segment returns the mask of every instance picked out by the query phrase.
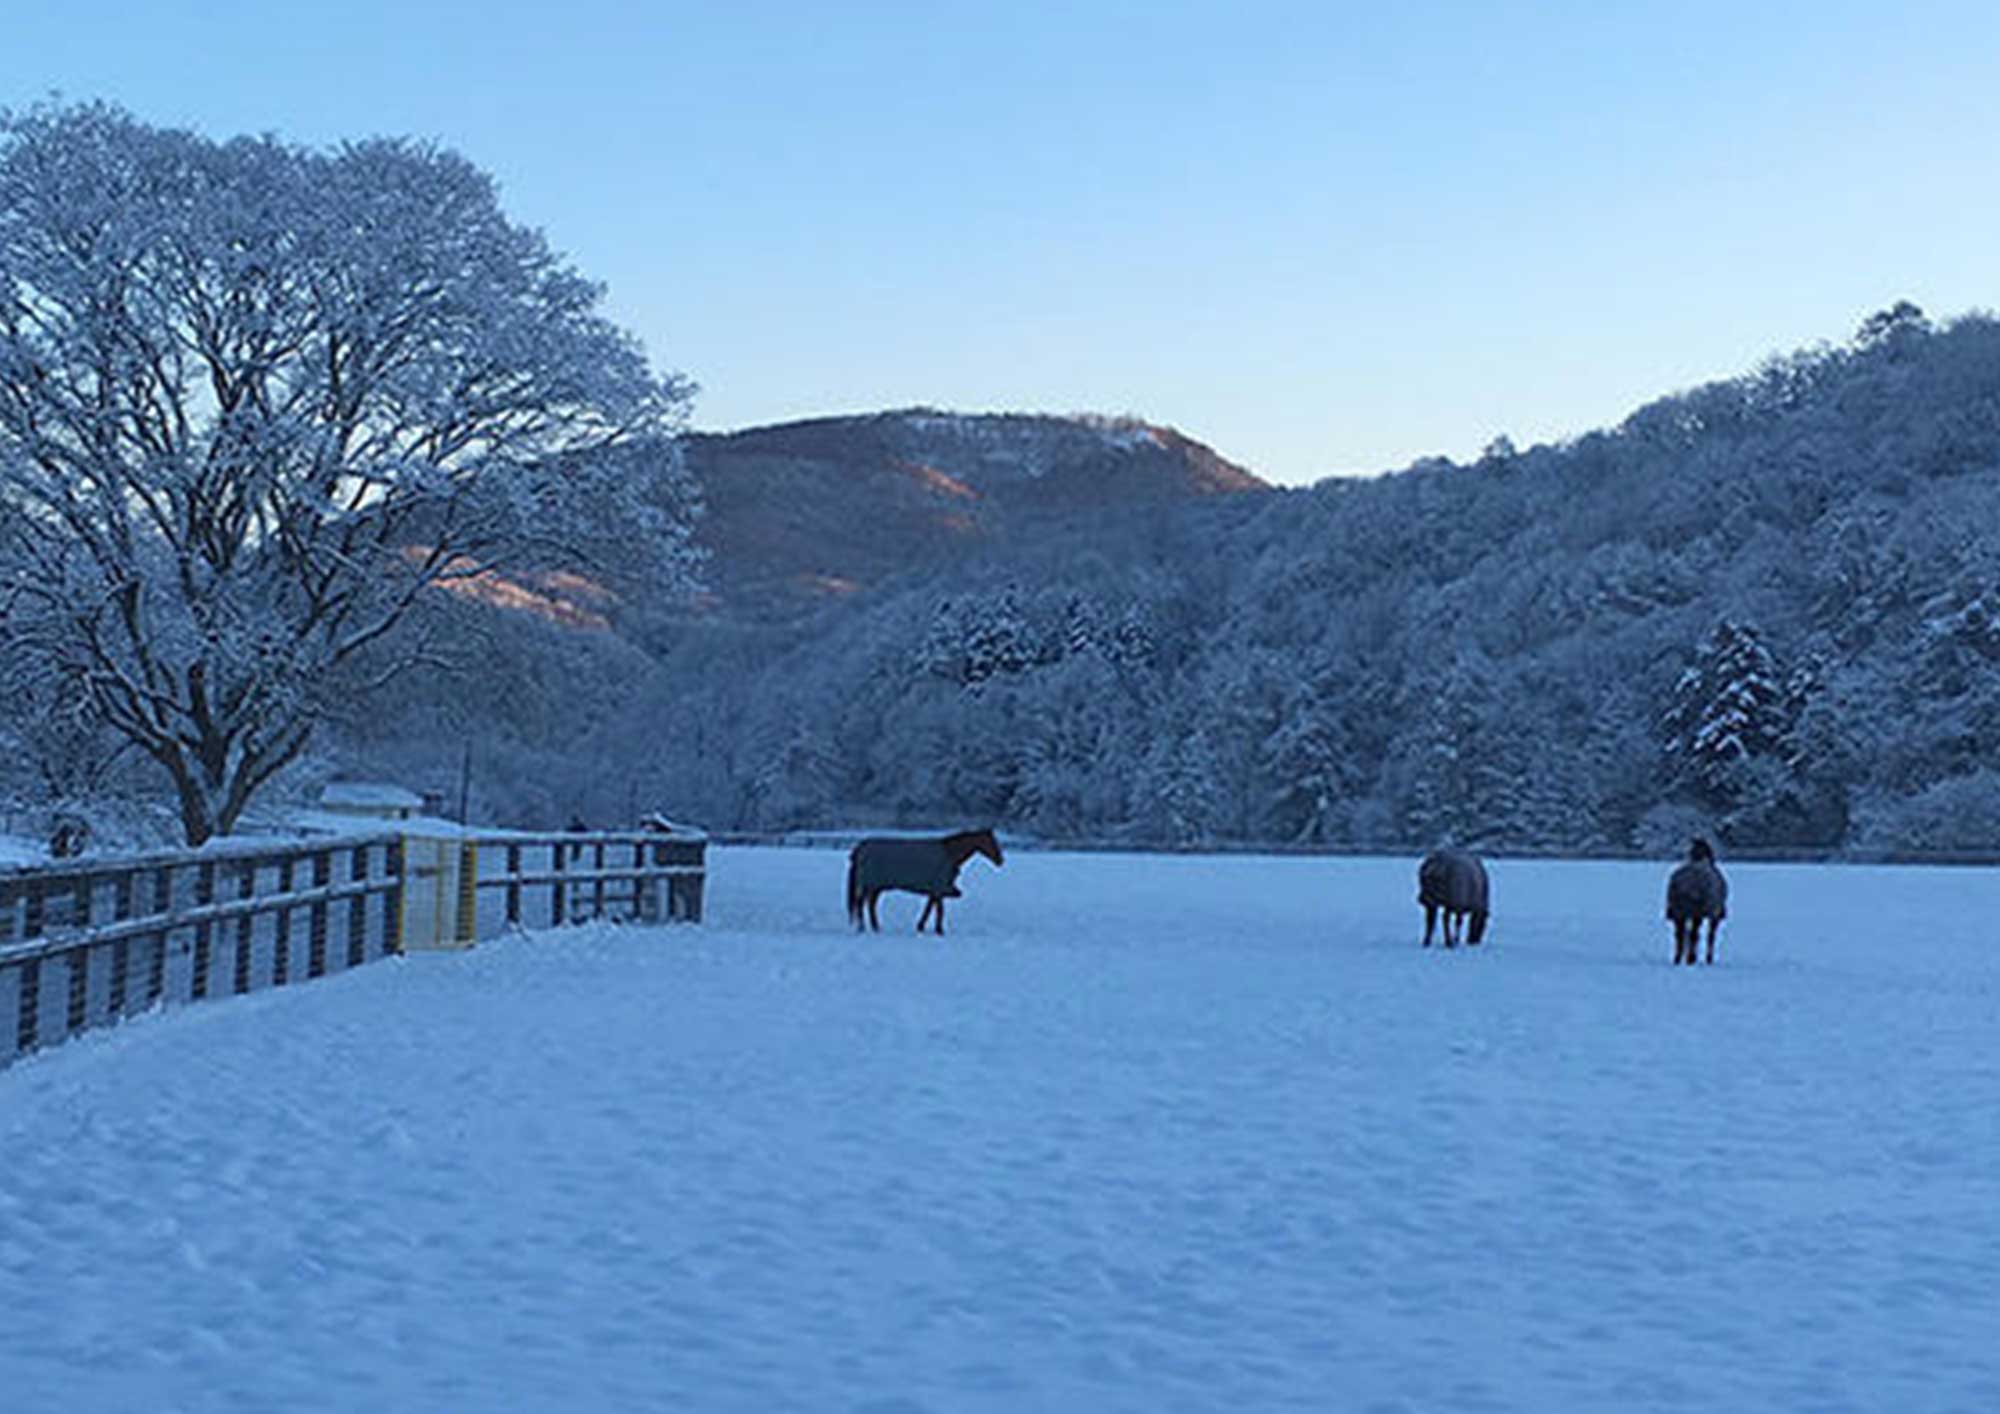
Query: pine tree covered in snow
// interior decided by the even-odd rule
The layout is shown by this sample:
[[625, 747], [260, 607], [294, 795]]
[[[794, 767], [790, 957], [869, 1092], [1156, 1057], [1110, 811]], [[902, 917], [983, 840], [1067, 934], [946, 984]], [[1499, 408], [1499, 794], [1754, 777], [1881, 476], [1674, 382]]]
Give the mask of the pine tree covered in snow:
[[1674, 780], [1712, 806], [1724, 809], [1736, 803], [1747, 771], [1755, 762], [1785, 759], [1798, 704], [1779, 664], [1754, 627], [1725, 620], [1714, 628], [1674, 686], [1671, 703], [1662, 721], [1665, 754]]

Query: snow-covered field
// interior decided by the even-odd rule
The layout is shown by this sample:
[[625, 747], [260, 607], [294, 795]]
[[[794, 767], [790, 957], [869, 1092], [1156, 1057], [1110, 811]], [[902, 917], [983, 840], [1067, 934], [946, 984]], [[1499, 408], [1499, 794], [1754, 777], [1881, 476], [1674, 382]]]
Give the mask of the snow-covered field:
[[[716, 848], [706, 926], [655, 931], [594, 927], [375, 965], [312, 985], [152, 1016], [0, 1071], [0, 1407], [9, 1410], [937, 1410], [1992, 1410], [2000, 1406], [2000, 871], [1730, 865], [1733, 911], [1716, 968], [1675, 969], [1659, 907], [1666, 865], [1496, 862], [1491, 942], [1477, 951], [1419, 950], [1413, 861], [1030, 854], [968, 865], [945, 939], [845, 931], [838, 852]], [[892, 895], [883, 915], [906, 930], [919, 905]]]

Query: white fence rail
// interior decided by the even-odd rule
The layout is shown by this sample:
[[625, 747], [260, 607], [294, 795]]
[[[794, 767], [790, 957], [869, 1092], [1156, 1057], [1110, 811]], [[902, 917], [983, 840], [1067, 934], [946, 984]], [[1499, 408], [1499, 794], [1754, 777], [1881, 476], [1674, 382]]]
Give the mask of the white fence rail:
[[648, 922], [700, 921], [705, 883], [705, 837], [696, 834], [624, 833], [454, 836], [388, 834], [97, 859], [0, 872], [0, 1067], [26, 1052], [150, 1008], [254, 991], [316, 978], [415, 948], [462, 947], [516, 925], [539, 929], [602, 916]]

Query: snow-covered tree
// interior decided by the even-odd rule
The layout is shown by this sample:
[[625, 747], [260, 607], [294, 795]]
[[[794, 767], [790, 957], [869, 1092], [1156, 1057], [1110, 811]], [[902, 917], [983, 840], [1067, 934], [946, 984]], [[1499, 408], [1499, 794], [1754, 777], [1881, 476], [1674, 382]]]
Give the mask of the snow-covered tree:
[[1924, 335], [1930, 331], [1930, 324], [1920, 307], [1905, 298], [1867, 317], [1858, 328], [1854, 340], [1856, 346], [1864, 349], [1873, 348]]
[[1780, 666], [1756, 629], [1725, 619], [1713, 630], [1674, 687], [1672, 701], [1663, 720], [1664, 749], [1677, 775], [1688, 781], [1711, 804], [1726, 804], [1735, 794], [1740, 773], [1754, 759], [1780, 755], [1797, 712]]
[[1158, 655], [1158, 643], [1151, 616], [1143, 602], [1135, 601], [1125, 609], [1113, 631], [1109, 651], [1113, 661], [1128, 668], [1143, 669], [1152, 667]]
[[[789, 632], [729, 625], [727, 611], [660, 630], [672, 686], [626, 731], [698, 819], [742, 824], [763, 703], [795, 699], [823, 724], [840, 774], [813, 806], [841, 822], [996, 820], [1058, 835], [1426, 844], [1445, 832], [1504, 848], [1682, 847], [1696, 829], [1736, 845], [1930, 847], [1978, 836], [1990, 783], [1968, 785], [2000, 755], [2000, 548], [1989, 529], [2000, 492], [2000, 318], [1976, 315], [1868, 343], [1813, 349], [1765, 363], [1753, 375], [1658, 400], [1615, 429], [1517, 451], [1502, 476], [1449, 465], [1099, 518], [1068, 528], [1023, 520], [967, 555], [918, 566]], [[970, 624], [1016, 583], [1031, 659], [964, 691]], [[1712, 625], [1757, 625], [1729, 651], [1701, 652]], [[569, 749], [534, 770], [579, 774], [600, 766]], [[939, 601], [953, 605], [938, 621], [935, 667], [921, 653]]]
[[1162, 734], [1139, 763], [1134, 794], [1135, 821], [1144, 838], [1152, 841], [1179, 844], [1199, 843], [1215, 838], [1217, 821], [1224, 811], [1220, 773], [1211, 743], [1198, 729], [1190, 728], [1170, 735]]
[[995, 676], [1010, 676], [1025, 671], [1034, 659], [1031, 637], [1016, 593], [1009, 589], [996, 596], [982, 599], [974, 604], [964, 626], [965, 673], [967, 685], [975, 685]]
[[618, 549], [657, 586], [686, 580], [694, 496], [671, 445], [692, 392], [678, 376], [656, 377], [633, 341], [597, 313], [602, 291], [500, 211], [492, 181], [459, 155], [407, 140], [371, 140], [320, 153], [266, 138], [222, 142], [148, 126], [111, 106], [44, 106], [0, 118], [0, 654], [82, 683], [96, 713], [168, 774], [190, 843], [230, 831], [255, 792], [306, 749], [338, 671], [370, 652], [375, 676], [407, 666], [415, 643], [397, 632], [426, 590], [503, 570], [582, 562]]
[[1260, 744], [1260, 761], [1267, 784], [1268, 804], [1263, 824], [1278, 838], [1295, 842], [1352, 842], [1349, 820], [1354, 798], [1371, 764], [1358, 748], [1350, 714], [1342, 710], [1355, 688], [1327, 673], [1296, 685], [1277, 726]]
[[1717, 814], [1725, 834], [1779, 844], [1823, 844], [1838, 841], [1848, 825], [1846, 733], [1837, 704], [1826, 696], [1819, 664], [1812, 660], [1786, 668], [1753, 627], [1726, 619], [1713, 631], [1679, 680], [1665, 720], [1665, 753], [1674, 793]]
[[923, 639], [917, 648], [915, 665], [920, 673], [960, 684], [966, 681], [966, 658], [963, 628], [957, 604], [949, 597], [939, 600], [932, 613]]
[[1100, 616], [1096, 605], [1090, 597], [1079, 591], [1073, 591], [1065, 597], [1062, 610], [1061, 641], [1065, 657], [1079, 657], [1092, 651], [1100, 642], [1103, 632]]
[[761, 827], [782, 829], [811, 825], [824, 819], [837, 792], [838, 764], [819, 727], [797, 715], [789, 715], [751, 743], [746, 764], [749, 769], [748, 792], [752, 817]]
[[1433, 670], [1433, 676], [1405, 685], [1417, 697], [1410, 709], [1408, 793], [1403, 803], [1406, 838], [1414, 843], [1477, 844], [1505, 831], [1514, 803], [1511, 778], [1501, 763], [1506, 741], [1496, 739], [1489, 725], [1493, 712], [1490, 665], [1476, 655], [1458, 654], [1443, 659]]

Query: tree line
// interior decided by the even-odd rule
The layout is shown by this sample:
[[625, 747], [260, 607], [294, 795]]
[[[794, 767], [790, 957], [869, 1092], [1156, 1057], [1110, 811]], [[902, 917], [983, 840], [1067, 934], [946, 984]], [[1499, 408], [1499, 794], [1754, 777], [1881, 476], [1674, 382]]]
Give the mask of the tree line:
[[1396, 473], [1064, 533], [921, 579], [742, 657], [688, 640], [658, 719], [658, 793], [677, 810], [727, 826], [773, 830], [855, 821], [920, 825], [971, 818], [1051, 837], [1417, 846], [1445, 839], [1493, 848], [1661, 849], [1706, 831], [1737, 847], [1980, 850], [2000, 839], [2000, 546], [1986, 530], [2000, 509], [2000, 323], [1977, 313], [1938, 327], [1904, 304], [1868, 319], [1852, 339], [1773, 358], [1750, 373], [1654, 401], [1614, 428], [1522, 451], [1501, 439], [1477, 463], [1424, 462]]
[[[1049, 522], [788, 624], [737, 623], [689, 607], [699, 495], [675, 449], [693, 391], [598, 313], [602, 291], [500, 211], [490, 181], [456, 154], [391, 139], [323, 151], [157, 130], [102, 104], [0, 114], [0, 732], [10, 810], [157, 814], [190, 842], [235, 829], [339, 770], [444, 786], [470, 750], [475, 811], [500, 823], [621, 822], [648, 809], [727, 830], [977, 822], [1058, 839], [1563, 849], [1668, 847], [1699, 830], [1738, 847], [1977, 850], [2000, 838], [2000, 547], [1987, 532], [2000, 497], [2000, 323], [1980, 312], [1937, 324], [1906, 302], [1870, 315], [1849, 339], [1773, 357], [1745, 374], [1660, 398], [1610, 428], [1523, 450], [1503, 435], [1469, 465], [1433, 458], [1381, 476]], [[504, 612], [471, 589], [578, 568], [615, 590], [599, 629]]]

